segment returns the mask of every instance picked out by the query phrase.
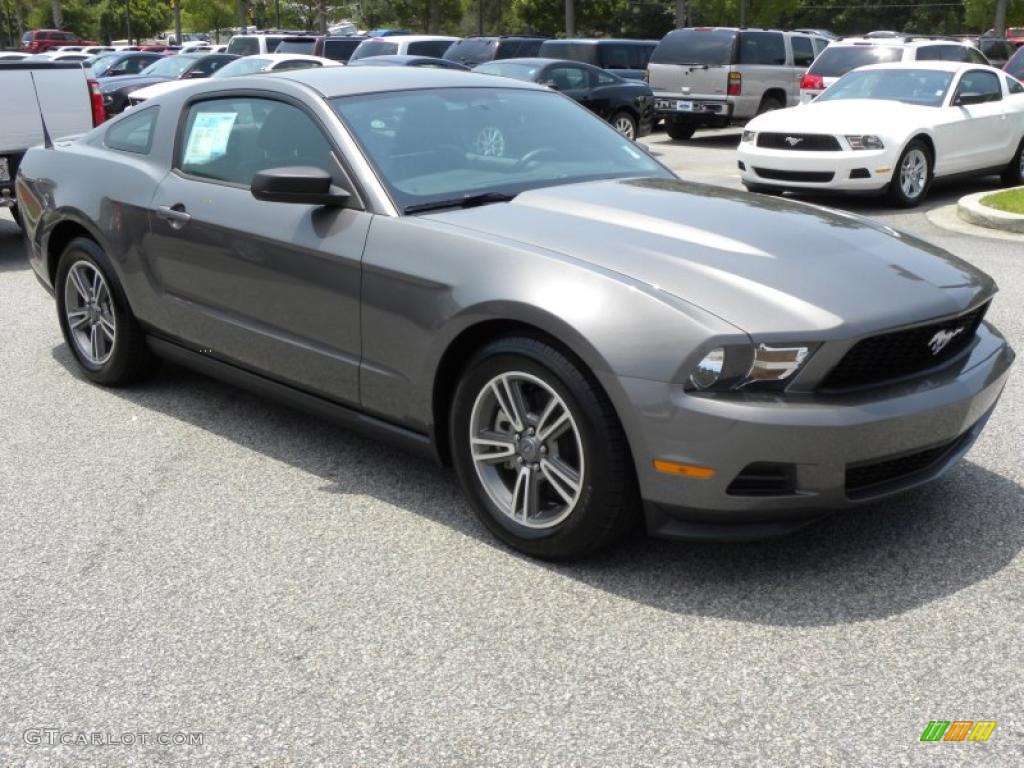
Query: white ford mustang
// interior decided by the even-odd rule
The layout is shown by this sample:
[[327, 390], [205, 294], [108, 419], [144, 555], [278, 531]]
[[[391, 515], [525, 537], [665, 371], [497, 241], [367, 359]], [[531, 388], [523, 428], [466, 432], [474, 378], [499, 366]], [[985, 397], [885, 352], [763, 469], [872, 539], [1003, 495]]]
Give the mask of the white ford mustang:
[[973, 174], [1000, 174], [1007, 185], [1024, 185], [1024, 85], [1001, 70], [971, 63], [919, 61], [868, 66], [849, 72], [809, 104], [763, 114], [746, 125], [739, 147], [739, 165], [743, 184], [753, 191], [776, 193], [786, 190], [828, 190], [885, 192], [893, 204], [910, 207], [921, 202], [934, 178]]

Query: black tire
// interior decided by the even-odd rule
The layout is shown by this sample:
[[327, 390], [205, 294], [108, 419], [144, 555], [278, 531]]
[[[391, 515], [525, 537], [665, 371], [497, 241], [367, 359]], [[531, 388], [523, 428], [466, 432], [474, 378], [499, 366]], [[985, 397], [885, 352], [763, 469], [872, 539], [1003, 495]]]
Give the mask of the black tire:
[[[639, 123], [635, 116], [626, 110], [620, 110], [613, 115], [610, 122], [613, 127], [622, 135], [634, 141], [639, 137]], [[619, 129], [619, 123], [627, 121], [631, 129], [631, 135], [628, 135]]]
[[785, 102], [774, 96], [764, 96], [759, 106], [757, 113], [759, 115], [772, 111], [783, 109], [785, 108]]
[[780, 188], [753, 183], [744, 183], [744, 185], [749, 192], [776, 196], [783, 195], [784, 190]]
[[[146, 344], [145, 335], [131, 311], [123, 291], [108, 257], [95, 241], [82, 237], [72, 240], [66, 247], [58, 264], [54, 286], [59, 321], [65, 340], [79, 367], [86, 377], [97, 383], [109, 386], [117, 386], [139, 381], [153, 374], [158, 366], [158, 361]], [[72, 336], [67, 314], [68, 277], [72, 267], [84, 262], [100, 273], [106, 284], [108, 299], [102, 303], [114, 321], [113, 339], [108, 358], [97, 364], [91, 361]]]
[[1004, 185], [1012, 187], [1024, 185], [1024, 138], [1022, 138], [1013, 157], [1010, 162], [1001, 174], [1001, 180]]
[[[921, 139], [913, 139], [903, 150], [893, 170], [893, 176], [887, 192], [887, 198], [890, 203], [898, 207], [909, 208], [918, 206], [926, 197], [933, 178], [934, 159], [928, 146]], [[925, 161], [925, 180], [919, 192], [915, 195], [910, 195], [904, 190], [901, 179], [904, 164], [911, 152], [919, 152], [923, 154]]]
[[[476, 352], [467, 362], [454, 395], [449, 426], [454, 465], [461, 484], [479, 519], [493, 534], [507, 544], [531, 556], [554, 560], [582, 557], [612, 543], [638, 521], [638, 495], [632, 458], [625, 436], [612, 405], [592, 375], [571, 356], [541, 340], [527, 337], [510, 337], [494, 341]], [[495, 377], [512, 371], [534, 377], [555, 392], [566, 406], [577, 429], [582, 456], [580, 490], [573, 505], [564, 504], [567, 516], [545, 528], [529, 527], [512, 518], [493, 501], [477, 471], [469, 443], [474, 404]], [[495, 463], [497, 472], [515, 476], [517, 458]], [[550, 484], [546, 487], [550, 498], [555, 498]], [[537, 412], [528, 407], [532, 420]]]
[[666, 131], [672, 140], [687, 140], [691, 139], [697, 127], [695, 124], [669, 118], [665, 120]]

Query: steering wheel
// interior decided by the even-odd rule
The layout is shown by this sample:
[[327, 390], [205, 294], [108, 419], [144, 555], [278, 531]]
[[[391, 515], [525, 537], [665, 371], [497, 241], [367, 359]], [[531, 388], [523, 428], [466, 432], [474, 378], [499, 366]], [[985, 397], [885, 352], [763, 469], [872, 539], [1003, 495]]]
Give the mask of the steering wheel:
[[528, 165], [536, 160], [537, 158], [546, 154], [558, 154], [556, 148], [544, 146], [532, 150], [523, 155], [515, 165], [513, 169], [517, 171], [524, 168]]

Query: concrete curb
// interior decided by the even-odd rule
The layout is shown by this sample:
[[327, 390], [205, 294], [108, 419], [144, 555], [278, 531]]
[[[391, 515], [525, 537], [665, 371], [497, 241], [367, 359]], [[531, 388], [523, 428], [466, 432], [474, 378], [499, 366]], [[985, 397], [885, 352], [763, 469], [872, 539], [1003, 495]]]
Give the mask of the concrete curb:
[[957, 210], [958, 216], [966, 222], [980, 226], [1024, 235], [1024, 215], [1001, 211], [981, 204], [981, 199], [995, 192], [990, 190], [965, 196], [958, 201]]

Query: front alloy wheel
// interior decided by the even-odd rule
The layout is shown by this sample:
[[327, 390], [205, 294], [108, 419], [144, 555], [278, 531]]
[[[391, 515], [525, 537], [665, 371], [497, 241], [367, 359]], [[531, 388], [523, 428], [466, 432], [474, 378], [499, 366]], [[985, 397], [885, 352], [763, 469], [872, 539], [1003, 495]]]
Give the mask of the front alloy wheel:
[[900, 157], [889, 190], [889, 197], [892, 202], [903, 207], [913, 207], [919, 204], [924, 198], [931, 182], [931, 159], [928, 149], [921, 141], [915, 140], [906, 147]]
[[468, 359], [453, 397], [449, 427], [449, 439], [454, 467], [478, 518], [496, 537], [525, 553], [542, 558], [561, 559], [583, 556], [612, 542], [636, 520], [636, 482], [630, 450], [613, 407], [592, 374], [571, 353], [532, 337], [505, 337], [486, 345]]
[[579, 430], [571, 413], [559, 394], [540, 378], [521, 371], [512, 371], [495, 376], [482, 388], [473, 405], [469, 433], [475, 471], [484, 490], [500, 512], [513, 521], [528, 528], [543, 529], [556, 526], [572, 512], [580, 497], [585, 473], [585, 461]]
[[636, 140], [638, 132], [637, 121], [627, 112], [623, 111], [615, 114], [612, 120], [612, 124], [616, 131], [629, 140]]

